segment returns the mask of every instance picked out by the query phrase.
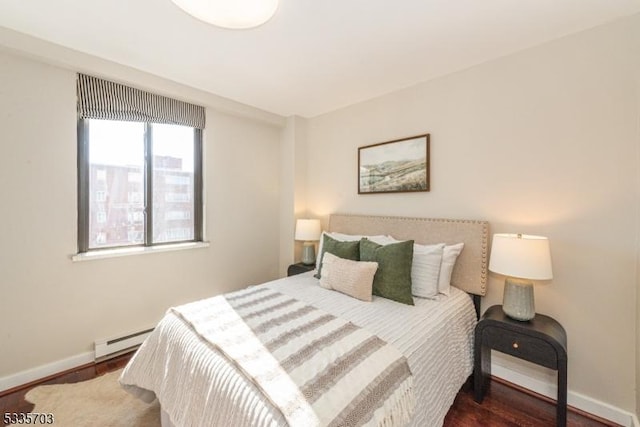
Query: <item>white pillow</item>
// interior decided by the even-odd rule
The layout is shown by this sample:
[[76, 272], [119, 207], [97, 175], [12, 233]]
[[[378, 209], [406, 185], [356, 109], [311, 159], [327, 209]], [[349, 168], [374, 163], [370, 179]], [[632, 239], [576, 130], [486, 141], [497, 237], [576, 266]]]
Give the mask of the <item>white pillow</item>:
[[327, 235], [332, 238], [339, 241], [358, 241], [362, 239], [362, 238], [366, 238], [376, 243], [383, 245], [396, 242], [395, 240], [388, 236], [380, 235], [369, 236], [363, 235], [353, 235], [345, 234], [334, 232], [329, 232], [323, 231], [320, 238], [316, 262], [316, 270], [320, 265], [321, 260], [323, 245], [324, 235]]
[[439, 279], [441, 272], [441, 266], [445, 243], [431, 245], [424, 245], [414, 244], [414, 248], [411, 273], [412, 287], [412, 295], [425, 298], [432, 298], [438, 295], [439, 289]]
[[465, 243], [460, 243], [452, 245], [446, 245], [444, 248], [439, 279], [438, 282], [438, 291], [443, 294], [448, 295], [450, 294], [450, 285], [452, 272], [456, 261], [463, 249]]
[[372, 300], [372, 286], [374, 277], [378, 267], [378, 263], [374, 262], [354, 261], [341, 258], [327, 252], [322, 259], [323, 264], [322, 271], [322, 275], [319, 282], [321, 287], [338, 291], [345, 294], [358, 299], [369, 302]]

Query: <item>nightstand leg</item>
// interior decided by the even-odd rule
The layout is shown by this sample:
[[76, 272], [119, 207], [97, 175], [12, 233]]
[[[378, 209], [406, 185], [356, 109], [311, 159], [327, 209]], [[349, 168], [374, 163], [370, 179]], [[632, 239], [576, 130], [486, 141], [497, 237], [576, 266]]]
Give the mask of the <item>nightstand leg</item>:
[[557, 427], [566, 427], [567, 421], [567, 360], [560, 360], [558, 364], [558, 385], [557, 408]]
[[[474, 398], [477, 403], [482, 403], [484, 397], [490, 380], [491, 372], [491, 349], [488, 347], [481, 344], [475, 346], [474, 355]], [[478, 339], [477, 335], [475, 339]]]

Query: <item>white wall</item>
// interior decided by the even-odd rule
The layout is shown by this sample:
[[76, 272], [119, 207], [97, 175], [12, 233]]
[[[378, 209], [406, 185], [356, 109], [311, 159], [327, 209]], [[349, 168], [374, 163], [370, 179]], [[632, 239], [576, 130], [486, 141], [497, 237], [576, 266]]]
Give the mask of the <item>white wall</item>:
[[[640, 421], [637, 420], [637, 415], [640, 414], [640, 392], [637, 387], [640, 387], [640, 226], [639, 224], [636, 236], [636, 255], [637, 259], [636, 264], [636, 295], [637, 299], [636, 306], [636, 331], [637, 335], [636, 340], [636, 419], [635, 421], [637, 426], [640, 426]], [[640, 164], [640, 114], [639, 112], [637, 120], [637, 128], [638, 130], [636, 150], [636, 160], [639, 166]], [[640, 190], [640, 167], [638, 167], [636, 171], [636, 185]], [[637, 73], [638, 86], [640, 87], [640, 69]], [[640, 111], [640, 95], [638, 98], [638, 110]], [[640, 225], [640, 214], [636, 217], [638, 222]]]
[[294, 236], [296, 219], [306, 217], [306, 186], [307, 164], [306, 137], [306, 119], [296, 116], [288, 117], [282, 133], [281, 143], [280, 194], [281, 211], [280, 222], [280, 275], [285, 276], [289, 265], [300, 260], [302, 249], [302, 242], [294, 242]]
[[[69, 257], [77, 251], [76, 140], [76, 95], [74, 71], [0, 52], [0, 378], [92, 350], [92, 341], [155, 324], [168, 307], [278, 277], [278, 232], [279, 220], [279, 159], [280, 128], [263, 122], [234, 116], [207, 107], [207, 127], [205, 133], [205, 164], [206, 234], [211, 243], [209, 248], [73, 263]], [[205, 94], [113, 65], [124, 76], [154, 83], [148, 89], [183, 98], [196, 93], [200, 102], [209, 98]]]
[[[535, 287], [537, 311], [556, 317], [568, 331], [569, 390], [635, 413], [636, 345], [636, 240], [639, 224], [638, 151], [640, 16], [618, 22], [569, 37], [309, 120], [308, 127], [308, 210], [321, 218], [332, 212], [482, 219], [489, 220], [493, 232], [518, 232], [547, 235], [551, 242], [554, 278], [551, 284]], [[429, 132], [431, 136], [431, 191], [427, 193], [376, 195], [357, 195], [357, 147]], [[551, 371], [503, 358], [501, 362], [542, 381], [556, 381]], [[502, 280], [492, 276], [483, 309], [502, 302]]]

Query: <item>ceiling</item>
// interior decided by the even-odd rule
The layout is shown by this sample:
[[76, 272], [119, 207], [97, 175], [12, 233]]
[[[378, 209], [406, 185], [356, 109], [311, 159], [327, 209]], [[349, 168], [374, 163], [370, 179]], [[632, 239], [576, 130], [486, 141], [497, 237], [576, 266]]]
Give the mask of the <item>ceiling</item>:
[[263, 26], [250, 30], [225, 30], [208, 25], [183, 12], [168, 0], [0, 0], [0, 26], [138, 69], [284, 116], [296, 115], [311, 117], [447, 74], [557, 38], [640, 12], [640, 0], [281, 0], [275, 16]]

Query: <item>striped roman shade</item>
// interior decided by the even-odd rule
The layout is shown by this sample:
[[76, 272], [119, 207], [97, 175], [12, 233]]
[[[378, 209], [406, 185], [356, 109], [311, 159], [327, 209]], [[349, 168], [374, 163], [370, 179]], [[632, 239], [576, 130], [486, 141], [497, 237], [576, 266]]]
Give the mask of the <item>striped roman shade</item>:
[[203, 107], [148, 92], [117, 83], [78, 73], [77, 87], [78, 103], [78, 114], [80, 118], [146, 122], [183, 125], [201, 129], [205, 129], [205, 108]]

